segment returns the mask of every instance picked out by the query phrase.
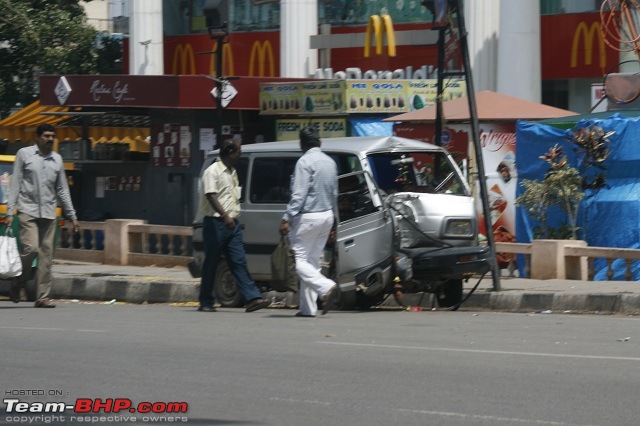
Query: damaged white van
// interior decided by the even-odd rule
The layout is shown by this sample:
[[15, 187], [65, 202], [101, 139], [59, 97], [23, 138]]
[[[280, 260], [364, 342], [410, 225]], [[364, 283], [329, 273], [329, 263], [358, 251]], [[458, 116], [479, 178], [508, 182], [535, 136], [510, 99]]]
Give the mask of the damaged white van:
[[[339, 176], [338, 223], [335, 241], [325, 249], [324, 272], [339, 284], [340, 292], [339, 304], [342, 309], [365, 308], [381, 303], [388, 294], [423, 292], [434, 293], [439, 307], [456, 307], [462, 299], [463, 280], [474, 274], [484, 274], [491, 270], [493, 256], [490, 247], [478, 245], [478, 223], [470, 188], [453, 159], [443, 148], [423, 142], [397, 137], [346, 137], [322, 140], [322, 150], [336, 161]], [[282, 288], [274, 288], [270, 282], [271, 269], [270, 256], [279, 241], [279, 224], [289, 199], [290, 178], [297, 160], [302, 154], [298, 141], [244, 145], [242, 157], [236, 167], [242, 188], [240, 221], [244, 227], [244, 242], [250, 272], [263, 291], [287, 291]], [[240, 306], [242, 301], [226, 262], [220, 261], [216, 275], [215, 290], [216, 300], [224, 306]], [[194, 223], [192, 275], [199, 276], [204, 257], [202, 238], [202, 216], [197, 216]], [[207, 156], [202, 172], [219, 156], [215, 150]]]

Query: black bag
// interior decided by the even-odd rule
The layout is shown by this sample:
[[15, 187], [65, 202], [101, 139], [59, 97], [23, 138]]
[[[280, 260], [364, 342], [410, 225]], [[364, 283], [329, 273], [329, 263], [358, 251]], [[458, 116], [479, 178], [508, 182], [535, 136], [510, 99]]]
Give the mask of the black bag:
[[272, 273], [271, 286], [273, 290], [280, 291], [290, 291], [297, 292], [299, 287], [298, 278], [295, 268], [295, 256], [293, 251], [291, 248], [287, 237], [282, 236], [280, 241], [271, 257], [271, 269]]

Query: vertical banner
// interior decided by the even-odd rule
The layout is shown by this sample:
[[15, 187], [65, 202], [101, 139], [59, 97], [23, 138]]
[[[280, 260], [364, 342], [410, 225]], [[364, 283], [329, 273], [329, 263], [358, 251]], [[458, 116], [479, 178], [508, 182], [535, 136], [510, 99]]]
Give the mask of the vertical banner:
[[152, 125], [152, 136], [151, 140], [152, 150], [152, 162], [154, 167], [191, 167], [191, 148], [192, 134], [190, 126], [176, 123], [166, 123]]
[[[518, 182], [515, 158], [516, 152], [516, 144], [515, 124], [480, 124], [480, 136], [486, 174], [491, 217], [492, 231], [496, 242], [515, 242], [516, 229], [515, 202]], [[501, 268], [506, 268], [512, 256], [508, 254], [498, 253], [498, 263]], [[477, 202], [480, 233], [486, 235], [484, 220], [480, 203]]]

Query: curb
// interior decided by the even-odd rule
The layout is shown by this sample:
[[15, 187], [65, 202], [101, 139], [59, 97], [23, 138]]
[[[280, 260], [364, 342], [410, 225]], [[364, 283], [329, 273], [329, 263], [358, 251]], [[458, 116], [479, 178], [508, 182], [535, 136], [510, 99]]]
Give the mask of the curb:
[[[587, 294], [581, 293], [541, 292], [504, 290], [500, 292], [476, 292], [462, 305], [463, 309], [475, 309], [505, 312], [521, 312], [590, 313], [640, 315], [640, 294], [614, 293], [601, 293]], [[155, 277], [99, 277], [71, 276], [53, 277], [53, 298], [108, 301], [113, 300], [129, 303], [174, 303], [197, 302], [199, 294], [199, 284], [197, 280], [175, 282]], [[433, 309], [435, 297], [431, 294], [404, 294], [401, 302], [406, 306], [419, 306], [424, 309]], [[271, 292], [263, 293], [263, 297], [272, 299], [276, 304], [292, 306], [297, 305], [297, 297], [290, 292], [283, 299], [283, 293]], [[388, 307], [400, 307], [394, 297], [388, 297], [381, 306]]]

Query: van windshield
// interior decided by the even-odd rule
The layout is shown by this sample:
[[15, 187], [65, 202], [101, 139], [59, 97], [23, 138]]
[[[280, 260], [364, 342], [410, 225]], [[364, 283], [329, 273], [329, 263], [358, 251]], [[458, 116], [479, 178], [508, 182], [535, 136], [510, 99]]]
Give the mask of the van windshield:
[[466, 195], [465, 188], [459, 175], [453, 167], [448, 156], [440, 152], [404, 152], [400, 153], [390, 153], [372, 154], [367, 157], [377, 185], [387, 193], [404, 192], [443, 193], [458, 195]]

